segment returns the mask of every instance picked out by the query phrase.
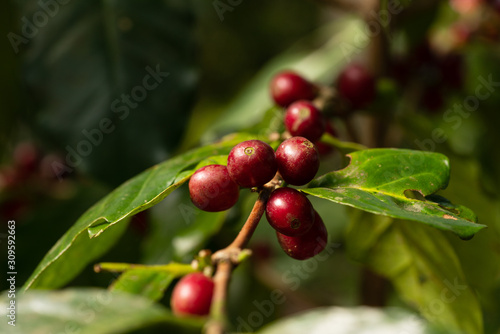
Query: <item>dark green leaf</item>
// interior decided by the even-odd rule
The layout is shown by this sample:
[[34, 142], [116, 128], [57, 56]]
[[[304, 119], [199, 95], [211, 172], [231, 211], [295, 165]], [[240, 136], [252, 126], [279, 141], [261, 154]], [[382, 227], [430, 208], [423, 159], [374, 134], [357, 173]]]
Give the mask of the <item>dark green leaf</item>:
[[432, 323], [450, 332], [478, 334], [482, 332], [482, 323], [481, 308], [474, 292], [465, 279], [458, 257], [442, 232], [430, 228], [424, 225], [416, 224], [406, 221], [395, 220], [388, 217], [372, 215], [363, 211], [353, 210], [351, 220], [346, 236], [346, 244], [351, 257], [367, 265], [372, 269], [392, 282], [400, 296], [407, 302], [418, 309], [422, 315]]
[[[372, 149], [350, 153], [351, 161], [347, 168], [326, 174], [312, 181], [307, 189], [302, 189], [306, 193], [338, 203], [350, 206], [373, 213], [403, 219], [412, 220], [424, 223], [439, 229], [452, 231], [462, 238], [469, 238], [486, 226], [475, 223], [475, 217], [470, 211], [460, 207], [451, 208], [424, 198], [447, 186], [449, 178], [449, 161], [444, 155], [436, 153], [397, 149]], [[420, 199], [410, 198], [416, 193]]]
[[2, 319], [0, 323], [0, 332], [6, 334], [20, 334], [72, 333], [87, 334], [127, 333], [134, 330], [155, 324], [167, 324], [201, 328], [201, 322], [192, 319], [186, 320], [178, 319], [163, 307], [153, 303], [149, 300], [139, 296], [93, 288], [89, 288], [58, 291], [29, 291], [24, 294], [18, 294], [16, 300], [16, 327], [8, 325], [6, 316], [9, 300], [5, 294], [0, 300]]
[[[247, 135], [242, 134], [229, 137], [225, 141], [193, 150], [163, 163], [152, 167], [123, 184], [84, 213], [78, 220], [61, 238], [48, 253], [40, 263], [23, 288], [56, 288], [62, 286], [74, 277], [87, 264], [95, 259], [105, 251], [104, 246], [96, 247], [101, 251], [93, 250], [94, 244], [101, 245], [106, 239], [91, 240], [102, 235], [107, 238], [108, 229], [132, 215], [156, 204], [189, 179], [199, 163], [205, 159], [222, 154], [228, 154], [232, 147], [243, 140], [248, 139]], [[117, 240], [115, 236], [112, 241], [102, 244], [108, 246]], [[115, 230], [123, 230], [125, 224], [121, 224]], [[78, 253], [78, 259], [70, 260]]]
[[[195, 27], [194, 7], [191, 2], [170, 0], [140, 2], [128, 0], [120, 1], [75, 0], [53, 5], [55, 14], [49, 17], [50, 22], [36, 29], [35, 35], [27, 44], [25, 78], [31, 112], [26, 118], [40, 135], [66, 154], [66, 163], [68, 167], [84, 168], [109, 184], [116, 185], [146, 168], [171, 156], [181, 139], [191, 108], [197, 82], [195, 42], [193, 31]], [[27, 0], [22, 8], [26, 17], [31, 18], [44, 12], [36, 0]]]

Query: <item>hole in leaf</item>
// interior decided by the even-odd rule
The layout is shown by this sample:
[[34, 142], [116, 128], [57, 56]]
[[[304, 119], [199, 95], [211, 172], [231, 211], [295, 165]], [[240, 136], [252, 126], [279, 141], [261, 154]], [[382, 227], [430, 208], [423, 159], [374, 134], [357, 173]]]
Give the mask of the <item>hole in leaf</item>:
[[425, 198], [420, 191], [409, 189], [408, 189], [404, 191], [404, 195], [409, 199], [413, 199], [421, 201], [425, 201], [426, 200]]

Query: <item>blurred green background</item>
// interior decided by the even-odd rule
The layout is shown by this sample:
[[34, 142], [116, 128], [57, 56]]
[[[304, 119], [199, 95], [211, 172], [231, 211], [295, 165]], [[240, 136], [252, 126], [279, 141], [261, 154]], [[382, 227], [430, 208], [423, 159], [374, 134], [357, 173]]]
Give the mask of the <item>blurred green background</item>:
[[[438, 151], [451, 157], [452, 179], [444, 195], [454, 202], [470, 207], [488, 227], [468, 242], [443, 234], [457, 255], [466, 278], [481, 303], [486, 333], [500, 333], [500, 204], [497, 190], [500, 185], [499, 117], [500, 89], [500, 17], [493, 4], [475, 0], [466, 5], [458, 1], [396, 1], [401, 12], [383, 18], [381, 10], [390, 11], [390, 1], [382, 1], [377, 13], [367, 10], [361, 2], [288, 0], [262, 1], [190, 1], [173, 0], [153, 1], [59, 1], [8, 0], [0, 14], [0, 23], [4, 38], [0, 55], [2, 108], [0, 115], [0, 220], [16, 219], [16, 248], [19, 285], [26, 280], [47, 251], [88, 207], [132, 176], [179, 153], [256, 123], [273, 104], [268, 92], [269, 79], [279, 70], [291, 67], [317, 83], [332, 84], [343, 67], [352, 61], [365, 62], [378, 77], [377, 101], [351, 118], [362, 143], [371, 146], [390, 146]], [[272, 289], [284, 289], [289, 301], [259, 323], [259, 327], [278, 317], [318, 306], [391, 305], [413, 311], [386, 280], [348, 257], [345, 232], [353, 216], [344, 207], [315, 200], [314, 205], [323, 216], [335, 251], [323, 264], [300, 280], [300, 288], [293, 289], [281, 277], [298, 263], [286, 257], [276, 244], [273, 230], [262, 222], [253, 240], [254, 259], [236, 270], [230, 292], [231, 320], [236, 328], [239, 317], [246, 320], [256, 306], [251, 302], [267, 299]], [[202, 214], [188, 220], [177, 208], [190, 200], [184, 186], [154, 208], [133, 217], [125, 234], [100, 261], [149, 263], [188, 262], [200, 248], [219, 249], [230, 243], [250, 209], [252, 196], [245, 193], [237, 207], [224, 214]], [[94, 273], [90, 265], [69, 285], [107, 287], [115, 275]], [[482, 79], [493, 81], [491, 95], [463, 114], [452, 113], [455, 104], [466, 105], [468, 97], [475, 96]], [[335, 152], [322, 164], [323, 172], [341, 167], [340, 156]], [[351, 140], [342, 119], [333, 117], [332, 122], [342, 140]], [[365, 29], [364, 22], [379, 28], [375, 33]], [[5, 236], [6, 224], [2, 223], [0, 233]], [[168, 291], [161, 302], [168, 306]], [[0, 262], [5, 267], [5, 255]]]

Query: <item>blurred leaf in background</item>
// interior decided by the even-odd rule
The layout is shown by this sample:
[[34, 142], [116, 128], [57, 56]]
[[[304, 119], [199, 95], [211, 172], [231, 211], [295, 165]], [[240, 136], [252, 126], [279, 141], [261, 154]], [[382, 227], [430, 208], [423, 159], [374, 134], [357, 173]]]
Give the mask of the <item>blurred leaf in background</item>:
[[74, 0], [63, 5], [55, 2], [42, 6], [36, 1], [21, 2], [21, 13], [27, 20], [20, 31], [32, 31], [28, 42], [20, 47], [24, 61], [23, 83], [27, 93], [24, 111], [24, 119], [36, 134], [64, 155], [65, 167], [59, 167], [59, 172], [71, 172], [77, 167], [109, 184], [115, 186], [148, 167], [170, 157], [180, 141], [193, 104], [198, 77], [196, 66], [196, 46], [194, 39], [195, 16], [192, 2], [173, 1], [88, 1]]

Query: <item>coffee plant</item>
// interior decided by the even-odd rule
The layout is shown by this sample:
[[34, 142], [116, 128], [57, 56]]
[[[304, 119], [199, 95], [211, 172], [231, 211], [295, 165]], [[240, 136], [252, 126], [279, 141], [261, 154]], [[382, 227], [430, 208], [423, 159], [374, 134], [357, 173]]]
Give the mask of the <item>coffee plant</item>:
[[[17, 233], [5, 258], [8, 285], [0, 299], [3, 333], [238, 333], [242, 332], [277, 333], [500, 333], [500, 216], [498, 196], [500, 162], [494, 148], [498, 143], [500, 68], [499, 1], [442, 1], [432, 2], [390, 1], [356, 2], [342, 1], [298, 1], [254, 4], [238, 1], [137, 3], [128, 0], [120, 4], [42, 2], [37, 12], [28, 3], [20, 5], [22, 35], [7, 34], [10, 45], [24, 56], [27, 107], [37, 117], [7, 116], [22, 125], [0, 167], [0, 203], [2, 220], [15, 223]], [[258, 16], [270, 12], [269, 37], [260, 36], [265, 45], [238, 46], [234, 36], [222, 33], [221, 26], [228, 24], [237, 32], [258, 31]], [[210, 59], [224, 38], [243, 50], [261, 49], [261, 62], [244, 58], [236, 65], [230, 58]], [[205, 79], [197, 82], [193, 55], [197, 42], [205, 47]], [[198, 22], [201, 41], [193, 39], [194, 21]], [[200, 100], [193, 109], [196, 86], [202, 87]], [[52, 19], [45, 26], [37, 23], [42, 14]], [[303, 42], [283, 51], [300, 37]]]

